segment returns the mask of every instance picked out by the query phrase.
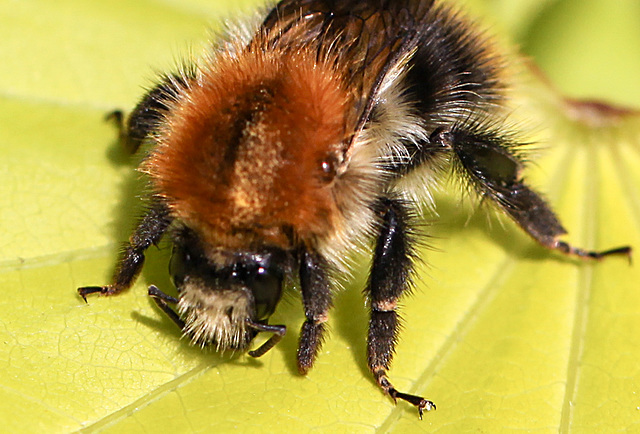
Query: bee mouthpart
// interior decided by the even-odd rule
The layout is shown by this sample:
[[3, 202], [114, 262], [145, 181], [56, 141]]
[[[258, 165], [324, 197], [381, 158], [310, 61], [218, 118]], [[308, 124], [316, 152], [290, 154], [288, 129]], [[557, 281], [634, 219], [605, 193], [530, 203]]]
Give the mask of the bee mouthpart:
[[184, 333], [190, 337], [193, 344], [203, 346], [215, 343], [217, 351], [223, 351], [227, 349], [245, 349], [255, 334], [248, 330], [247, 321], [251, 321], [254, 315], [253, 299], [248, 289], [240, 285], [233, 285], [229, 288], [210, 288], [197, 279], [192, 279], [180, 288], [180, 298], [178, 304], [178, 311], [185, 324], [183, 328]]
[[247, 325], [251, 328], [260, 332], [270, 332], [274, 333], [271, 338], [262, 345], [257, 349], [248, 352], [249, 355], [256, 358], [260, 357], [271, 349], [283, 338], [286, 333], [286, 326], [282, 325], [272, 325], [257, 323], [251, 320], [247, 320]]

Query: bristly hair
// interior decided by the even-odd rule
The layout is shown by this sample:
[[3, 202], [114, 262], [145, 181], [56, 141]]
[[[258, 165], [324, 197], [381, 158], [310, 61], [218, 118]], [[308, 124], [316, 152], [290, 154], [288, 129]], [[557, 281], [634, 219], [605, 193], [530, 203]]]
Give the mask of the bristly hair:
[[[144, 167], [156, 188], [181, 220], [199, 228], [199, 232], [211, 243], [252, 243], [259, 238], [289, 249], [291, 241], [282, 231], [285, 227], [295, 227], [299, 236], [308, 240], [321, 238], [340, 222], [335, 221], [330, 185], [323, 186], [322, 160], [337, 159], [345, 140], [345, 111], [350, 97], [341, 86], [340, 72], [332, 59], [318, 62], [316, 53], [310, 50], [287, 51], [274, 48], [266, 51], [260, 42], [254, 42], [250, 48], [235, 54], [223, 53], [199, 66], [195, 79], [183, 90], [182, 96], [171, 101], [157, 145]], [[254, 226], [253, 220], [270, 230], [245, 239], [232, 239], [228, 236], [237, 228]], [[308, 204], [292, 203], [289, 198], [308, 198]], [[271, 201], [261, 201], [260, 197], [270, 197]], [[315, 125], [311, 131], [306, 125]]]

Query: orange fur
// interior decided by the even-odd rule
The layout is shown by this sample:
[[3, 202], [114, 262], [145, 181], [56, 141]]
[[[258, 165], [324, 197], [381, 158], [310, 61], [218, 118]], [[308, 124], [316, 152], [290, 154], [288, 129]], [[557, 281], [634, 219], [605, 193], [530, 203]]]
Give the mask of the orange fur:
[[291, 249], [295, 239], [312, 240], [325, 236], [336, 226], [339, 215], [331, 190], [336, 161], [340, 161], [346, 143], [348, 94], [342, 86], [341, 76], [330, 62], [317, 62], [315, 53], [302, 51], [293, 53], [248, 49], [236, 56], [220, 55], [201, 68], [197, 79], [176, 102], [168, 117], [167, 128], [159, 144], [145, 164], [144, 170], [150, 174], [155, 190], [161, 192], [176, 216], [201, 234], [210, 245], [231, 248], [251, 248], [265, 243]]

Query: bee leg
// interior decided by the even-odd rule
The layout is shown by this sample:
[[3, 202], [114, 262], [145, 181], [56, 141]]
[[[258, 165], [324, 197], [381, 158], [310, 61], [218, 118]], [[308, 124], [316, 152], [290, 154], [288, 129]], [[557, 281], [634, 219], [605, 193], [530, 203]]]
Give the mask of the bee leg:
[[113, 122], [117, 129], [119, 134], [118, 135], [120, 142], [125, 145], [125, 149], [131, 153], [135, 153], [137, 146], [131, 150], [128, 142], [128, 136], [126, 126], [125, 128], [124, 114], [122, 110], [113, 110], [105, 115], [104, 120], [108, 122]]
[[544, 247], [583, 259], [593, 259], [598, 260], [611, 255], [625, 255], [631, 260], [632, 249], [628, 246], [619, 247], [602, 251], [592, 251], [575, 247], [557, 238], [567, 233], [557, 216], [543, 198], [526, 184], [521, 174], [523, 165], [514, 150], [517, 146], [507, 139], [489, 130], [455, 128], [451, 130], [440, 129], [435, 131], [430, 138], [431, 143], [452, 149], [466, 177], [481, 197], [488, 197], [508, 214], [517, 224], [535, 240]]
[[249, 320], [246, 321], [248, 326], [259, 332], [269, 332], [273, 333], [272, 337], [268, 340], [261, 346], [257, 349], [248, 352], [249, 355], [256, 358], [260, 357], [270, 350], [283, 338], [286, 333], [286, 326], [282, 325], [272, 325], [259, 323]]
[[185, 324], [178, 314], [167, 304], [169, 303], [176, 304], [180, 301], [173, 297], [168, 295], [161, 291], [154, 285], [150, 285], [148, 289], [148, 295], [152, 298], [159, 308], [165, 312], [174, 323], [182, 330], [184, 328]]
[[125, 121], [125, 116], [121, 110], [115, 110], [107, 114], [105, 120], [114, 122], [119, 132], [119, 139], [126, 151], [132, 154], [137, 151], [145, 139], [149, 137], [151, 133], [159, 127], [165, 113], [169, 110], [168, 105], [189, 83], [193, 78], [191, 72], [187, 70], [186, 74], [169, 76], [147, 92]]
[[87, 302], [86, 296], [95, 293], [107, 296], [116, 294], [130, 287], [133, 283], [140, 272], [144, 263], [144, 252], [150, 245], [158, 242], [168, 227], [171, 221], [168, 210], [162, 203], [154, 203], [153, 205], [143, 217], [131, 237], [129, 243], [125, 248], [118, 263], [112, 284], [104, 286], [91, 286], [78, 288], [79, 295]]
[[368, 286], [366, 290], [370, 299], [371, 313], [368, 338], [368, 361], [369, 367], [381, 388], [395, 400], [402, 399], [416, 406], [421, 418], [425, 410], [429, 411], [436, 408], [434, 403], [421, 397], [400, 392], [390, 383], [387, 375], [392, 359], [399, 329], [399, 316], [397, 312], [397, 302], [400, 297], [411, 285], [411, 274], [413, 270], [414, 257], [413, 248], [414, 242], [410, 226], [410, 213], [405, 204], [398, 200], [384, 199], [381, 204], [382, 223], [375, 248]]
[[300, 283], [306, 319], [301, 330], [297, 356], [299, 373], [306, 374], [313, 365], [323, 341], [323, 336], [328, 315], [328, 311], [331, 306], [331, 288], [327, 273], [328, 264], [317, 252], [303, 250], [300, 255]]

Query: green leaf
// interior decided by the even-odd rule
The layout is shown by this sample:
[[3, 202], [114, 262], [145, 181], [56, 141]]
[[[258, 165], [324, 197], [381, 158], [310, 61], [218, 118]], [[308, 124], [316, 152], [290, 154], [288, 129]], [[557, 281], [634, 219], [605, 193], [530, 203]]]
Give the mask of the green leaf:
[[[222, 356], [191, 347], [146, 296], [147, 284], [170, 288], [166, 267], [168, 246], [152, 250], [143, 274], [133, 289], [115, 298], [91, 298], [87, 305], [74, 292], [78, 286], [109, 282], [119, 245], [127, 238], [139, 206], [135, 197], [143, 185], [117, 144], [115, 129], [102, 119], [113, 108], [131, 108], [156, 74], [205, 44], [209, 26], [216, 26], [229, 11], [256, 7], [252, 1], [229, 5], [208, 0], [170, 1], [0, 0], [0, 52], [4, 64], [0, 71], [0, 202], [0, 279], [4, 295], [0, 301], [0, 417], [7, 432], [66, 432], [81, 429], [120, 432], [169, 431], [400, 431], [620, 431], [637, 429], [640, 418], [640, 313], [639, 268], [618, 257], [594, 263], [567, 259], [538, 247], [512, 223], [464, 200], [455, 184], [435, 196], [439, 218], [429, 215], [432, 250], [425, 249], [422, 285], [403, 301], [404, 329], [390, 377], [398, 389], [432, 398], [439, 407], [419, 421], [415, 409], [404, 403], [394, 404], [377, 389], [366, 367], [367, 314], [360, 291], [366, 276], [366, 258], [348, 287], [336, 296], [330, 335], [313, 370], [304, 378], [295, 373], [297, 333], [303, 319], [299, 296], [293, 295], [281, 303], [272, 322], [288, 326], [289, 333], [276, 348], [257, 361], [244, 355]], [[640, 246], [640, 118], [637, 114], [589, 111], [595, 107], [572, 104], [523, 68], [514, 85], [514, 120], [534, 127], [543, 147], [527, 175], [555, 206], [576, 245], [599, 249], [623, 245]], [[640, 92], [636, 77], [639, 66], [638, 4], [634, 0], [546, 1], [469, 0], [469, 8], [507, 41], [511, 38], [542, 61], [542, 68], [573, 97], [596, 97], [638, 108]]]

